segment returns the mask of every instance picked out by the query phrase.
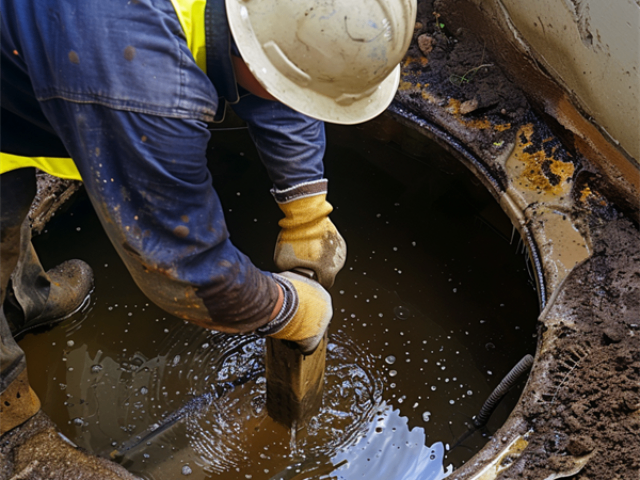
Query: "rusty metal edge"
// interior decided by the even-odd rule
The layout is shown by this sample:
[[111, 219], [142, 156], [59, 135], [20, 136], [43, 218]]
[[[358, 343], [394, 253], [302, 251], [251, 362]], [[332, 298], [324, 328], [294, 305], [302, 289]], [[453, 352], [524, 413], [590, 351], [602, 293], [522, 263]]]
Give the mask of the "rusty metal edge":
[[[404, 107], [395, 99], [387, 110], [391, 117], [400, 123], [419, 132], [433, 140], [454, 156], [474, 174], [479, 178], [498, 202], [506, 193], [506, 187], [491, 171], [485, 163], [468, 149], [464, 145], [461, 141], [432, 122], [423, 117], [417, 115]], [[535, 272], [538, 296], [541, 310], [546, 307], [548, 292], [540, 251], [531, 230], [524, 221], [514, 227], [519, 229], [524, 238]]]

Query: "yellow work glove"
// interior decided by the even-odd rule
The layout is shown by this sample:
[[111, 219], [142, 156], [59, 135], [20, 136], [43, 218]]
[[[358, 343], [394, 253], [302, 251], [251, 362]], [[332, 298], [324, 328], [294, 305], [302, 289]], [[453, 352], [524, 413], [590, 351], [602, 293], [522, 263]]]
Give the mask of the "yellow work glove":
[[286, 278], [293, 286], [297, 294], [298, 304], [293, 317], [277, 332], [269, 336], [274, 338], [296, 342], [303, 354], [311, 354], [320, 343], [332, 317], [332, 304], [330, 294], [317, 282], [306, 277], [293, 272], [284, 272], [278, 275]]
[[320, 193], [310, 196], [306, 196], [285, 202], [278, 202], [279, 207], [286, 216], [278, 222], [282, 230], [277, 239], [274, 255], [275, 264], [281, 271], [287, 271], [303, 267], [314, 271], [320, 284], [327, 289], [333, 285], [336, 275], [344, 265], [346, 257], [346, 243], [328, 216], [334, 208], [326, 201], [326, 193]]

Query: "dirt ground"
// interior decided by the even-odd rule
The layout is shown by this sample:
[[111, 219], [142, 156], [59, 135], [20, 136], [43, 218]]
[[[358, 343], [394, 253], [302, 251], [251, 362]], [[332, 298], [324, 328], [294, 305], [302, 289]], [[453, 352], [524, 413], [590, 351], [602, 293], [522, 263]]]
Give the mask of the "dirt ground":
[[[468, 129], [469, 138], [460, 138], [478, 154], [484, 151], [498, 152], [496, 145], [502, 141], [506, 144], [513, 140], [517, 128], [508, 128], [526, 123], [531, 109], [524, 94], [506, 78], [492, 60], [491, 53], [469, 32], [463, 29], [449, 30], [445, 20], [437, 13], [434, 0], [418, 1], [418, 13], [414, 37], [403, 68], [403, 76], [412, 83], [425, 86], [437, 107], [444, 107], [458, 116], [460, 121], [473, 128]], [[402, 103], [420, 110], [429, 109], [431, 114], [438, 114], [424, 100], [423, 92], [416, 90], [403, 93], [401, 85], [400, 93]], [[505, 129], [484, 128], [488, 118], [491, 125], [504, 125]]]
[[547, 371], [552, 387], [540, 395], [539, 400], [525, 406], [524, 415], [536, 434], [518, 463], [504, 478], [545, 479], [551, 470], [565, 471], [572, 457], [594, 454], [582, 471], [572, 478], [581, 480], [594, 479], [639, 479], [640, 475], [640, 260], [638, 254], [638, 228], [627, 220], [619, 219], [599, 225], [591, 225], [595, 235], [594, 256], [576, 268], [565, 281], [553, 305], [546, 315], [549, 320], [563, 319], [553, 329], [557, 339], [553, 349], [543, 352], [541, 360], [550, 366]]

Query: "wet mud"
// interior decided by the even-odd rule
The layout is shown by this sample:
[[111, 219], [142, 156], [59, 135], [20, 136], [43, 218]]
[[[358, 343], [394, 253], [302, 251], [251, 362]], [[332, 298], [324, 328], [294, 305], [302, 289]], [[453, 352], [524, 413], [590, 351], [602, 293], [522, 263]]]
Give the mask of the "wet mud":
[[[54, 222], [35, 242], [46, 268], [73, 256], [93, 264], [97, 285], [89, 308], [50, 330], [26, 335], [21, 343], [27, 354], [31, 383], [43, 402], [43, 408], [69, 438], [87, 450], [104, 457], [120, 450], [119, 462], [134, 473], [150, 480], [182, 478], [272, 479], [333, 478], [348, 480], [372, 467], [381, 473], [392, 466], [399, 478], [439, 478], [449, 465], [462, 465], [504, 421], [518, 399], [521, 383], [498, 407], [487, 426], [451, 450], [500, 379], [535, 345], [534, 324], [538, 314], [537, 297], [517, 235], [491, 194], [467, 172], [440, 171], [436, 166], [449, 163], [445, 152], [430, 143], [396, 144], [374, 138], [375, 124], [356, 128], [330, 127], [328, 131], [327, 175], [330, 179], [329, 200], [336, 207], [332, 217], [351, 248], [347, 264], [332, 289], [334, 313], [330, 334], [322, 412], [294, 434], [267, 417], [265, 408], [264, 341], [254, 337], [231, 336], [207, 331], [172, 317], [148, 302], [134, 284], [103, 234], [88, 202], [79, 199], [72, 210]], [[271, 186], [244, 131], [214, 132], [210, 164], [234, 242], [263, 269], [270, 270], [280, 214], [268, 191]], [[148, 438], [144, 435], [166, 424], [172, 424]]]
[[70, 180], [66, 180], [51, 176], [46, 173], [38, 170], [36, 174], [37, 182], [37, 193], [30, 210], [29, 215], [31, 222], [33, 234], [37, 235], [41, 233], [49, 221], [57, 214], [62, 214], [70, 204], [70, 200], [81, 190], [81, 182]]
[[[580, 479], [604, 478], [637, 479], [640, 474], [640, 260], [637, 252], [638, 229], [627, 220], [619, 219], [600, 225], [592, 225], [595, 240], [593, 256], [574, 269], [561, 286], [553, 306], [542, 316], [549, 329], [544, 335], [555, 335], [558, 339], [552, 348], [542, 353], [540, 361], [548, 363], [547, 375], [553, 380], [547, 390], [540, 393], [539, 400], [526, 406], [523, 413], [537, 434], [514, 468], [519, 478], [544, 478], [551, 471], [567, 471], [579, 457], [595, 455], [575, 478]], [[513, 478], [514, 473], [510, 469], [509, 474], [499, 478]]]

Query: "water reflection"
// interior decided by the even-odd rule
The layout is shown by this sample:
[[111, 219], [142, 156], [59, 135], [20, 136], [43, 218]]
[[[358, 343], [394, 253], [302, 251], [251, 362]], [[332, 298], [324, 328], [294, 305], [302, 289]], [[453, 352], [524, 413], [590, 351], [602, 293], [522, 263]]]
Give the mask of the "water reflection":
[[[520, 325], [532, 324], [536, 314], [536, 295], [527, 287], [525, 265], [491, 229], [475, 228], [470, 205], [489, 219], [505, 217], [492, 198], [451, 177], [369, 141], [358, 146], [350, 128], [341, 141], [335, 137], [327, 157], [332, 173], [331, 201], [337, 206], [332, 216], [349, 243], [350, 256], [332, 291], [334, 308], [323, 411], [295, 435], [270, 420], [265, 413], [264, 343], [257, 338], [217, 335], [173, 318], [149, 303], [130, 279], [86, 202], [75, 207], [75, 216], [58, 216], [57, 234], [35, 239], [46, 246], [39, 251], [47, 268], [74, 256], [90, 262], [96, 274], [96, 288], [89, 308], [49, 331], [25, 337], [21, 343], [26, 352], [31, 381], [46, 411], [72, 441], [92, 452], [108, 456], [112, 451], [128, 449], [120, 461], [138, 475], [152, 480], [221, 478], [232, 480], [361, 478], [365, 470], [385, 472], [384, 465], [396, 465], [391, 476], [381, 474], [379, 478], [396, 478], [439, 470], [445, 452], [445, 464], [463, 462], [485, 441], [479, 433], [451, 452], [435, 442], [454, 442], [498, 381], [536, 341]], [[280, 215], [269, 194], [270, 183], [245, 137], [229, 135], [216, 141], [216, 151], [234, 165], [234, 175], [217, 185], [235, 242], [263, 269], [272, 270], [272, 248]], [[386, 435], [404, 457], [404, 471], [386, 453], [396, 455]], [[498, 426], [510, 407], [504, 402], [491, 420]], [[377, 434], [379, 417], [387, 433]], [[241, 148], [246, 155], [231, 154]]]
[[[201, 399], [205, 394], [209, 400], [196, 403], [192, 401], [157, 420], [148, 431], [134, 436], [134, 442], [123, 445], [120, 450], [128, 457], [125, 462], [132, 471], [140, 470], [146, 477], [156, 479], [171, 478], [175, 470], [167, 474], [162, 461], [157, 468], [139, 465], [143, 461], [148, 464], [152, 459], [163, 457], [156, 451], [168, 447], [164, 425], [184, 429], [184, 438], [197, 457], [195, 464], [211, 475], [227, 472], [268, 473], [311, 458], [330, 458], [337, 452], [356, 443], [366, 432], [382, 403], [383, 373], [377, 366], [377, 359], [363, 350], [349, 337], [340, 333], [331, 335], [328, 348], [322, 411], [292, 435], [288, 430], [272, 421], [266, 413], [266, 380], [264, 376], [264, 340], [254, 337], [231, 336], [200, 331], [200, 336], [185, 343], [183, 334], [163, 356], [167, 361], [162, 375], [153, 376], [150, 390], [155, 392], [155, 401], [165, 411], [178, 402], [180, 389]], [[146, 407], [129, 404], [129, 410]], [[176, 448], [175, 438], [170, 438], [171, 446]], [[184, 423], [181, 427], [176, 416]], [[185, 324], [184, 330], [193, 328]], [[187, 447], [178, 443], [178, 448]]]
[[[236, 478], [333, 478], [346, 480], [360, 478], [372, 465], [381, 472], [380, 478], [390, 478], [385, 472], [403, 472], [405, 478], [442, 478], [443, 444], [426, 448], [423, 428], [409, 429], [406, 418], [383, 401], [384, 371], [381, 360], [362, 348], [352, 337], [342, 332], [332, 333], [328, 347], [322, 410], [292, 436], [291, 432], [271, 420], [266, 413], [266, 380], [264, 374], [264, 340], [256, 337], [232, 336], [210, 332], [181, 322], [173, 324], [158, 347], [159, 355], [149, 358], [137, 349], [119, 361], [99, 350], [93, 356], [86, 344], [74, 343], [63, 351], [67, 364], [81, 367], [67, 369], [64, 389], [68, 392], [65, 404], [75, 431], [74, 439], [81, 445], [104, 456], [112, 454], [131, 471], [151, 480], [173, 479], [178, 475], [225, 476], [232, 472]], [[75, 331], [73, 319], [67, 326]]]

